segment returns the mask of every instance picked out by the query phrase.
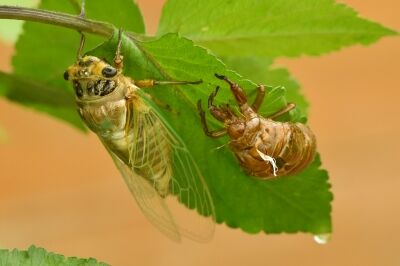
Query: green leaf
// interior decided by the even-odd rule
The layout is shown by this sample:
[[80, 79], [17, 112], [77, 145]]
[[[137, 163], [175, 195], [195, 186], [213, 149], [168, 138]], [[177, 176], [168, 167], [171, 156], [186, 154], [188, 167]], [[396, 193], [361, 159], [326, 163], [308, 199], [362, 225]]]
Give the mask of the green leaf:
[[[199, 98], [205, 103], [209, 94], [213, 91], [216, 85], [221, 85], [221, 90], [217, 97], [220, 102], [226, 102], [233, 97], [226, 85], [214, 77], [214, 73], [224, 74], [241, 85], [249, 92], [254, 91], [255, 87], [254, 83], [243, 79], [236, 73], [227, 69], [223, 63], [205, 49], [195, 45], [189, 40], [174, 34], [169, 34], [158, 39], [144, 42], [133, 42], [125, 37], [123, 42], [124, 66], [124, 73], [134, 79], [149, 78], [168, 80], [203, 80], [203, 84], [170, 87], [166, 86], [158, 86], [144, 90], [151, 95], [157, 104], [161, 101], [160, 110], [164, 118], [182, 137], [199, 166], [209, 186], [216, 210], [217, 222], [223, 222], [232, 227], [239, 227], [245, 231], [251, 233], [263, 231], [270, 233], [289, 232], [310, 232], [314, 234], [326, 233], [331, 231], [330, 213], [330, 202], [332, 198], [329, 188], [326, 171], [320, 169], [320, 161], [318, 156], [312, 165], [300, 175], [268, 181], [264, 181], [248, 176], [240, 167], [232, 152], [227, 148], [228, 138], [210, 139], [203, 132], [196, 108], [196, 103]], [[114, 56], [116, 41], [115, 37], [90, 53], [111, 61]], [[282, 107], [285, 103], [284, 90], [276, 88], [268, 92], [266, 104], [280, 100]], [[164, 110], [162, 106], [170, 106]]]
[[[80, 37], [77, 32], [50, 25], [46, 25], [30, 22], [24, 23], [23, 32], [16, 45], [16, 54], [13, 59], [14, 74], [28, 82], [35, 82], [52, 95], [56, 97], [57, 92], [65, 98], [58, 100], [64, 102], [68, 101], [72, 103], [75, 97], [71, 85], [62, 78], [64, 72], [75, 60]], [[101, 1], [87, 1], [86, 8], [87, 16], [92, 19], [96, 19], [108, 21], [117, 26], [122, 26], [127, 30], [143, 33], [144, 26], [140, 12], [136, 5], [130, 0], [119, 0], [118, 4], [106, 5]], [[31, 102], [33, 94], [38, 92], [34, 91], [24, 94], [29, 88], [21, 88], [20, 86], [18, 91], [10, 92], [11, 86], [6, 90], [13, 95], [13, 100], [64, 119], [79, 128], [84, 128], [80, 118], [76, 112], [70, 112], [76, 108], [66, 111], [63, 105], [58, 106], [51, 103], [47, 105], [45, 100], [38, 104], [38, 96]], [[73, 1], [61, 1], [43, 0], [38, 8], [59, 11], [75, 14], [79, 13], [79, 7], [72, 5]], [[101, 39], [97, 37], [89, 36], [86, 47], [93, 47], [97, 45]], [[55, 91], [60, 89], [60, 93]]]
[[86, 259], [82, 259], [74, 257], [69, 257], [67, 258], [62, 255], [60, 255], [49, 252], [42, 248], [31, 246], [28, 250], [24, 251], [19, 250], [15, 249], [11, 250], [0, 249], [0, 266], [12, 266], [16, 265], [33, 266], [106, 266], [109, 265], [104, 263], [98, 262], [92, 258]]
[[164, 7], [158, 30], [158, 36], [170, 32], [177, 32], [210, 49], [219, 55], [232, 56], [246, 56], [250, 55], [275, 57], [282, 56], [318, 55], [356, 44], [366, 45], [377, 41], [380, 37], [397, 34], [395, 32], [376, 23], [359, 17], [355, 11], [343, 4], [339, 4], [332, 0], [262, 0], [215, 0], [211, 1], [197, 0], [190, 1], [190, 5], [184, 0], [169, 0]]

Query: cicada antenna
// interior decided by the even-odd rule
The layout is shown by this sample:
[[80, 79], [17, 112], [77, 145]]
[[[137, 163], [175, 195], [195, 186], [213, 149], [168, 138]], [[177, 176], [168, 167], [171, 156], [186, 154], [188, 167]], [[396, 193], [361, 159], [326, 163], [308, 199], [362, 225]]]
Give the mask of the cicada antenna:
[[[82, 57], [82, 52], [84, 47], [85, 41], [85, 35], [81, 32], [83, 31], [79, 31], [79, 32], [81, 36], [80, 40], [80, 44], [77, 53], [77, 61], [79, 61]], [[82, 0], [81, 3], [81, 7], [80, 14], [78, 16], [79, 18], [84, 19], [86, 18], [85, 5], [85, 0]]]
[[80, 32], [81, 36], [80, 40], [80, 44], [79, 48], [77, 52], [77, 61], [79, 61], [82, 57], [82, 53], [81, 55], [85, 42], [85, 36], [84, 34]]
[[118, 34], [118, 40], [116, 52], [114, 60], [114, 66], [119, 70], [121, 70], [123, 66], [123, 56], [121, 55], [122, 39], [122, 35], [123, 31], [122, 28], [120, 28]]

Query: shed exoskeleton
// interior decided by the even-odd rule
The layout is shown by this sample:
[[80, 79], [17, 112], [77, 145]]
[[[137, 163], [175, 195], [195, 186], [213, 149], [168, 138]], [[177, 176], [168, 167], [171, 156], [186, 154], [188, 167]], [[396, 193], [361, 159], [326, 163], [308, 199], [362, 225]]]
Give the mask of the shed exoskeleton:
[[295, 104], [288, 104], [286, 107], [267, 117], [261, 116], [258, 111], [264, 99], [265, 93], [265, 89], [263, 85], [258, 85], [258, 93], [252, 106], [248, 104], [246, 95], [240, 86], [224, 76], [216, 74], [215, 76], [229, 84], [230, 89], [234, 96], [240, 110], [240, 114], [236, 114], [227, 104], [219, 106], [214, 105], [214, 99], [218, 93], [219, 87], [208, 97], [208, 109], [213, 117], [224, 124], [224, 128], [214, 131], [210, 131], [208, 127], [204, 111], [202, 108], [200, 99], [198, 102], [198, 109], [205, 134], [210, 137], [217, 138], [227, 134], [230, 138], [229, 146], [236, 156], [242, 168], [250, 175], [264, 179], [295, 174], [301, 171], [311, 163], [316, 153], [316, 142], [315, 137], [309, 127], [301, 123], [285, 122], [274, 121], [273, 119], [282, 115], [295, 108]]

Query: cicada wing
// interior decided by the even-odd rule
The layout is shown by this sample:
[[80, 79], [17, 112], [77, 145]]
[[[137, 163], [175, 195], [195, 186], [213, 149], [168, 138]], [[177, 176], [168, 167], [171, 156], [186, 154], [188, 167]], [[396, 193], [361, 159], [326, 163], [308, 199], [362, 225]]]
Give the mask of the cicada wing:
[[[132, 166], [132, 171], [142, 174], [143, 179], [140, 181], [146, 183], [159, 196], [160, 204], [165, 209], [169, 209], [168, 213], [173, 220], [168, 228], [176, 227], [180, 235], [202, 242], [207, 241], [212, 237], [215, 226], [215, 215], [214, 206], [207, 186], [199, 170], [197, 165], [186, 146], [182, 140], [143, 95], [143, 104], [148, 107], [133, 111], [132, 136], [130, 140], [129, 147], [130, 162]], [[146, 201], [142, 199], [137, 199], [138, 203], [143, 205]], [[153, 219], [157, 216], [156, 211], [151, 211]], [[181, 204], [177, 204], [177, 200], [188, 208], [184, 208]], [[165, 228], [165, 224], [157, 226]], [[136, 105], [131, 108], [137, 108]], [[144, 210], [147, 206], [142, 207]]]
[[115, 154], [112, 151], [108, 150], [116, 165], [123, 177], [129, 189], [143, 213], [151, 223], [163, 233], [173, 240], [176, 241], [180, 241], [181, 236], [173, 218], [164, 200], [152, 186], [142, 177], [138, 175]]
[[212, 238], [215, 227], [215, 212], [213, 202], [207, 186], [196, 163], [182, 140], [173, 132], [175, 131], [166, 131], [173, 151], [172, 159], [173, 173], [171, 182], [170, 193], [177, 197], [178, 201], [191, 210], [186, 209], [186, 212], [174, 211], [174, 216], [177, 221], [181, 234], [189, 238], [199, 241], [206, 241]]

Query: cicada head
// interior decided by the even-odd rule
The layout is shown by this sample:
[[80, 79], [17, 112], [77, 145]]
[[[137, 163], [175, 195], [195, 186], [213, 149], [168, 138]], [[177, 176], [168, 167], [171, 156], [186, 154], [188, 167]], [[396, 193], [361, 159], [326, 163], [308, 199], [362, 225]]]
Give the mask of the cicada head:
[[78, 59], [76, 63], [68, 68], [64, 73], [64, 79], [72, 81], [73, 86], [77, 97], [81, 99], [89, 98], [94, 99], [107, 95], [114, 91], [118, 84], [118, 77], [121, 71], [102, 60], [94, 56], [85, 56]]

